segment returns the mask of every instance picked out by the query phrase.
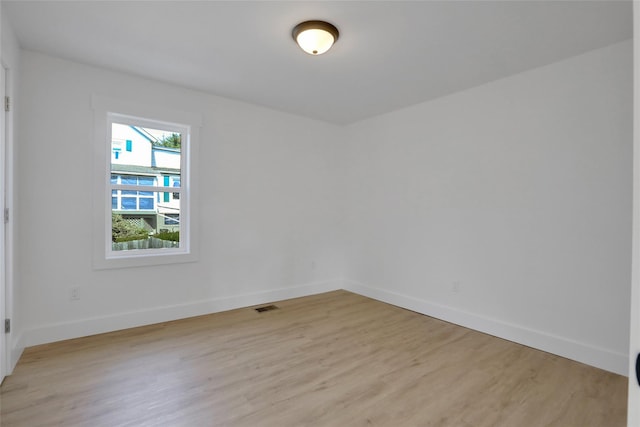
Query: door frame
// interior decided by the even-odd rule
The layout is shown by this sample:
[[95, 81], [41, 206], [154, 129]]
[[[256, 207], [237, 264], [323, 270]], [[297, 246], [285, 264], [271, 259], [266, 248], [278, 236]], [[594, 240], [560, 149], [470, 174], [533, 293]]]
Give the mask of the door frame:
[[632, 245], [632, 264], [630, 328], [629, 363], [628, 392], [628, 409], [627, 426], [632, 427], [640, 425], [640, 387], [636, 373], [636, 358], [640, 353], [640, 1], [634, 0], [633, 5], [633, 47], [634, 55], [633, 78], [634, 82], [633, 111], [633, 218]]
[[[4, 219], [4, 215], [6, 204], [6, 183], [7, 175], [6, 150], [8, 135], [7, 128], [8, 118], [8, 114], [4, 106], [5, 98], [8, 94], [8, 71], [4, 64], [0, 62], [0, 87], [2, 104], [2, 118], [0, 121], [0, 221], [0, 326], [4, 323], [6, 316], [7, 301], [6, 282], [6, 265], [6, 224]], [[7, 335], [1, 326], [0, 327], [0, 384], [8, 373], [9, 361], [9, 354], [7, 342]]]

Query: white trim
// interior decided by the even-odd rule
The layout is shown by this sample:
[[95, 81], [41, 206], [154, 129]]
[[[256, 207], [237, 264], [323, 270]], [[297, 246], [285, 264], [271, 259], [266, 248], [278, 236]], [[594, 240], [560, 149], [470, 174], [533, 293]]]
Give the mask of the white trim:
[[[93, 269], [122, 268], [148, 266], [197, 261], [199, 252], [198, 182], [198, 160], [199, 133], [202, 122], [202, 114], [176, 110], [155, 105], [143, 104], [128, 100], [110, 98], [92, 94], [91, 103], [94, 113], [94, 155], [93, 218]], [[182, 154], [182, 161], [181, 216], [189, 219], [181, 224], [181, 233], [183, 237], [180, 250], [134, 251], [130, 254], [114, 254], [109, 247], [110, 242], [107, 237], [110, 231], [109, 209], [111, 205], [111, 198], [109, 186], [110, 145], [106, 143], [110, 134], [110, 123], [114, 118], [146, 123], [152, 126], [160, 125], [171, 130], [179, 130], [183, 134], [187, 129], [185, 149]], [[159, 191], [160, 186], [153, 191]]]
[[355, 293], [462, 326], [557, 355], [622, 375], [628, 375], [628, 358], [626, 354], [618, 353], [559, 336], [476, 314], [405, 295], [368, 286], [352, 280], [344, 280], [344, 289]]
[[635, 366], [637, 356], [640, 352], [640, 224], [640, 96], [640, 2], [634, 0], [633, 4], [634, 36], [634, 62], [633, 73], [634, 95], [633, 100], [634, 104], [633, 127], [633, 189], [632, 264], [630, 303], [630, 332], [628, 366], [628, 374], [629, 378], [627, 398], [628, 402], [627, 421], [629, 427], [634, 427], [640, 425], [640, 388], [636, 377]]
[[141, 118], [153, 118], [150, 122], [164, 122], [185, 124], [189, 124], [196, 127], [201, 127], [203, 123], [203, 118], [202, 114], [173, 109], [169, 107], [141, 103], [130, 100], [120, 99], [94, 94], [91, 98], [91, 105], [94, 110], [100, 110], [106, 112], [110, 112], [119, 113], [128, 116], [133, 116]]
[[19, 329], [19, 325], [16, 319], [14, 306], [15, 302], [14, 266], [15, 250], [14, 237], [19, 215], [15, 201], [14, 179], [15, 173], [15, 130], [17, 118], [17, 107], [20, 99], [16, 94], [18, 70], [17, 65], [11, 65], [19, 63], [19, 56], [12, 58], [10, 53], [8, 63], [4, 55], [0, 60], [0, 64], [5, 70], [5, 85], [6, 95], [11, 96], [11, 110], [6, 114], [5, 155], [4, 173], [5, 185], [5, 196], [4, 207], [10, 209], [10, 220], [5, 227], [5, 317], [12, 319], [12, 331], [5, 335], [5, 353], [1, 356], [7, 359], [6, 374], [10, 375], [13, 371], [24, 348], [21, 341], [16, 338]]
[[241, 308], [282, 300], [312, 295], [340, 289], [341, 280], [316, 282], [298, 286], [253, 293], [224, 297], [189, 303], [172, 305], [110, 315], [44, 325], [27, 329], [24, 333], [24, 346], [31, 346], [108, 332], [169, 321]]
[[13, 340], [13, 346], [9, 349], [10, 351], [9, 369], [9, 373], [13, 372], [25, 348], [24, 340], [24, 336], [22, 333], [18, 333]]
[[[0, 320], [4, 321], [7, 317], [5, 308], [9, 305], [7, 297], [6, 284], [6, 240], [5, 235], [8, 225], [4, 221], [4, 214], [6, 199], [6, 151], [7, 124], [9, 121], [8, 112], [2, 107], [2, 125], [0, 128], [0, 163], [2, 172], [0, 174], [0, 213], [2, 217], [0, 220], [0, 305]], [[10, 361], [8, 360], [9, 352], [7, 349], [11, 343], [7, 335], [1, 330], [0, 343], [0, 384], [10, 370], [8, 367]], [[9, 71], [0, 63], [1, 68], [0, 73], [1, 98], [4, 106], [5, 98], [9, 96], [6, 75]]]

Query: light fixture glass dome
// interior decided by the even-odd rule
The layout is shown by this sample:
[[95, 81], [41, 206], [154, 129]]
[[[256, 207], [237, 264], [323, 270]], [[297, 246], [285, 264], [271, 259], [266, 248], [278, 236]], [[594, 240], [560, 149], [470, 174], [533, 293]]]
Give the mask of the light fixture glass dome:
[[293, 30], [292, 35], [294, 39], [304, 51], [312, 55], [319, 55], [328, 51], [338, 38], [339, 34], [337, 28], [331, 24], [323, 21], [307, 21], [297, 25]]

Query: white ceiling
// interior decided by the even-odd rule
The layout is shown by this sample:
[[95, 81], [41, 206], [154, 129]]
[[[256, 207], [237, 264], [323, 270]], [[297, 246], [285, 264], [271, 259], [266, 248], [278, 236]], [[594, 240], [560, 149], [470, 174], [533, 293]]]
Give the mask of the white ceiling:
[[[7, 15], [22, 47], [85, 63], [122, 71], [329, 122], [344, 124], [432, 99], [627, 39], [632, 37], [632, 1], [357, 1], [281, 2], [259, 1], [43, 1], [2, 1], [2, 13]], [[297, 23], [311, 19], [328, 20], [340, 29], [340, 39], [327, 54], [315, 57], [306, 54], [297, 47], [291, 37], [291, 30]]]

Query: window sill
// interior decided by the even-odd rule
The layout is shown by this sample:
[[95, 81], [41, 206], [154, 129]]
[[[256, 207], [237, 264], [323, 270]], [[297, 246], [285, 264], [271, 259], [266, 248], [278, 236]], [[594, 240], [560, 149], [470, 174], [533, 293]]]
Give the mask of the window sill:
[[197, 255], [193, 253], [181, 253], [174, 251], [163, 252], [159, 249], [158, 252], [148, 253], [125, 253], [121, 256], [106, 257], [101, 259], [95, 259], [93, 266], [95, 270], [141, 267], [181, 263], [189, 263], [198, 261]]

